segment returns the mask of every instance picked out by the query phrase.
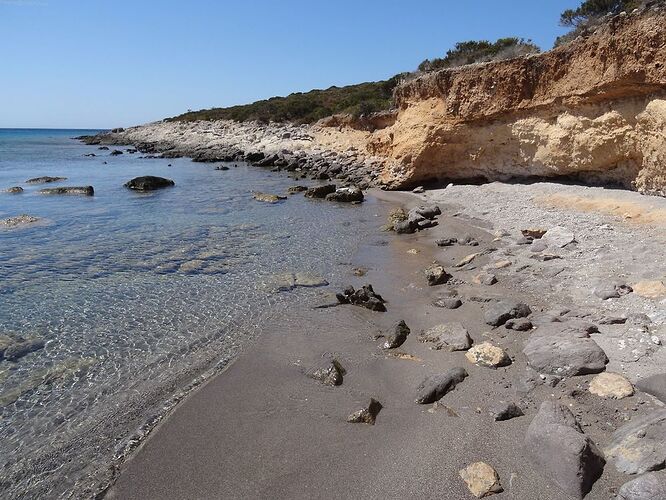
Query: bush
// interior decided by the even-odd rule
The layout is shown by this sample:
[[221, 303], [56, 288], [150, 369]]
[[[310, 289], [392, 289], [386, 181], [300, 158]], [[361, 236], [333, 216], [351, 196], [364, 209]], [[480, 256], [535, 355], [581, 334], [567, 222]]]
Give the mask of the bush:
[[499, 39], [493, 43], [486, 40], [460, 42], [455, 45], [454, 49], [448, 50], [444, 58], [438, 58], [430, 60], [426, 59], [417, 67], [419, 71], [424, 72], [476, 63], [502, 60], [540, 52], [540, 48], [531, 41], [520, 38], [510, 37]]
[[623, 11], [630, 11], [636, 8], [641, 4], [640, 0], [585, 0], [578, 8], [565, 10], [560, 17], [560, 24], [564, 26], [572, 27], [576, 28], [582, 25], [586, 25], [607, 14], [617, 14]]

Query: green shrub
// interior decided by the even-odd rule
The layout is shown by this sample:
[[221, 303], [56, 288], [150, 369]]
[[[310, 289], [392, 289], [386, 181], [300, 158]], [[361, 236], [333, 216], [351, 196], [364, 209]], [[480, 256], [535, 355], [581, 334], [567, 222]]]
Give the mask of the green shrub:
[[564, 26], [574, 27], [575, 28], [594, 20], [607, 14], [617, 14], [623, 11], [630, 11], [640, 5], [640, 0], [585, 0], [578, 8], [565, 10], [560, 17], [560, 24]]

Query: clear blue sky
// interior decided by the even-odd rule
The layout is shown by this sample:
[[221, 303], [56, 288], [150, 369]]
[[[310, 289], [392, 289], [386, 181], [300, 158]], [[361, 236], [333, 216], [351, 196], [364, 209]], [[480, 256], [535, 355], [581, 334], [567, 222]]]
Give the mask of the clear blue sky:
[[193, 109], [232, 105], [292, 92], [387, 78], [399, 72], [413, 70], [423, 59], [441, 56], [458, 41], [516, 36], [530, 38], [545, 50], [551, 47], [555, 38], [566, 31], [557, 25], [560, 11], [580, 4], [580, 0], [411, 0], [217, 0], [110, 0], [0, 0], [0, 127], [113, 127], [144, 123]]

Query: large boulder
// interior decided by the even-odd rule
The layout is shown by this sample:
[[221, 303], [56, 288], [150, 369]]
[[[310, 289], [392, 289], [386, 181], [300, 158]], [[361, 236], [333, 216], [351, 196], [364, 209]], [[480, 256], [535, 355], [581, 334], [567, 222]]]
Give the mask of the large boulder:
[[364, 197], [363, 193], [360, 188], [354, 186], [349, 187], [344, 187], [336, 189], [335, 192], [327, 194], [324, 198], [328, 201], [343, 202], [359, 202], [363, 201]]
[[666, 461], [666, 408], [660, 408], [640, 417], [635, 418], [617, 430], [612, 436], [611, 441], [605, 451], [607, 456], [614, 461], [615, 466], [619, 471], [629, 474], [639, 474], [664, 468]]
[[493, 303], [484, 313], [484, 320], [486, 324], [493, 326], [500, 326], [510, 319], [520, 318], [529, 316], [531, 313], [531, 309], [526, 304], [515, 301], [506, 300]]
[[134, 190], [141, 191], [149, 191], [174, 186], [175, 184], [173, 180], [155, 176], [140, 176], [133, 179], [124, 184], [124, 187]]
[[466, 328], [460, 323], [448, 323], [434, 326], [421, 334], [418, 338], [419, 342], [432, 343], [432, 349], [438, 350], [442, 350], [450, 352], [457, 351], [463, 351], [469, 349], [472, 345], [472, 340]]
[[636, 387], [644, 392], [652, 395], [666, 404], [666, 373], [660, 373], [662, 374], [657, 374], [638, 380], [636, 384]]
[[336, 186], [333, 184], [326, 185], [322, 185], [316, 186], [310, 188], [305, 191], [304, 196], [308, 198], [325, 198], [329, 194], [336, 192]]
[[532, 334], [525, 344], [523, 351], [527, 358], [528, 364], [539, 373], [561, 376], [572, 376], [603, 372], [608, 359], [604, 351], [589, 336], [589, 327], [583, 323], [571, 321], [563, 323], [548, 323], [541, 326]]
[[651, 472], [640, 476], [622, 485], [618, 493], [618, 500], [653, 500], [666, 499], [666, 470], [659, 472]]
[[94, 188], [91, 186], [71, 186], [73, 187], [68, 187], [46, 188], [39, 190], [39, 194], [56, 195], [73, 195], [94, 196]]
[[601, 476], [605, 463], [604, 457], [593, 441], [583, 433], [574, 416], [567, 407], [552, 401], [542, 402], [541, 407], [529, 426], [525, 439], [525, 447], [540, 474], [554, 483], [565, 492], [576, 498], [582, 498], [590, 491], [595, 481]]
[[447, 393], [454, 389], [456, 385], [463, 381], [468, 375], [465, 369], [460, 367], [449, 369], [447, 372], [431, 376], [423, 380], [417, 388], [417, 395], [415, 402], [419, 404], [428, 404], [439, 400]]

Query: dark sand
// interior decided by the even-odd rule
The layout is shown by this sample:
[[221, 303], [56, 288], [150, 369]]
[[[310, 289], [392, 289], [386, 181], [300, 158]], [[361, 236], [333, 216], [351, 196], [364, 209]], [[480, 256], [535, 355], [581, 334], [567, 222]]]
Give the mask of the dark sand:
[[[378, 313], [349, 305], [317, 310], [306, 306], [266, 327], [263, 336], [222, 373], [186, 399], [125, 465], [106, 498], [125, 499], [259, 498], [473, 498], [457, 472], [471, 462], [485, 461], [497, 469], [505, 492], [492, 498], [559, 500], [569, 497], [533, 467], [522, 442], [527, 428], [541, 401], [552, 398], [581, 409], [584, 430], [603, 448], [611, 432], [629, 414], [643, 413], [649, 403], [634, 412], [637, 400], [607, 401], [593, 398], [586, 390], [576, 397], [569, 394], [592, 377], [569, 378], [555, 388], [540, 386], [523, 399], [516, 395], [514, 382], [526, 366], [521, 346], [529, 333], [487, 328], [480, 317], [485, 304], [465, 299], [465, 294], [520, 298], [537, 311], [550, 305], [539, 303], [539, 297], [526, 297], [500, 283], [493, 286], [467, 285], [457, 287], [465, 305], [455, 311], [430, 306], [431, 298], [447, 286], [427, 287], [421, 270], [436, 258], [449, 269], [465, 255], [499, 244], [487, 233], [468, 221], [441, 216], [439, 227], [406, 237], [377, 231], [376, 238], [366, 243], [349, 269], [349, 283], [355, 286], [371, 283], [388, 301], [388, 313]], [[476, 342], [488, 339], [504, 348], [514, 360], [513, 365], [496, 370], [474, 366], [460, 353], [435, 352], [416, 340], [420, 330], [446, 321], [461, 321]], [[436, 406], [414, 404], [415, 389], [424, 377], [456, 366], [464, 367], [470, 376]], [[399, 351], [416, 359], [398, 359], [379, 349], [383, 339], [373, 340], [375, 334], [388, 331], [400, 318], [405, 320], [413, 332]], [[326, 387], [303, 374], [333, 354], [348, 371], [341, 387]], [[625, 480], [610, 463], [587, 499], [608, 499]], [[375, 426], [346, 423], [346, 416], [367, 404], [372, 396], [384, 405]], [[500, 400], [518, 402], [527, 415], [504, 422], [494, 422], [487, 409]], [[444, 234], [473, 234], [482, 246], [438, 249], [432, 241]], [[493, 255], [486, 255], [475, 262], [477, 270], [453, 271], [455, 277], [469, 281]], [[365, 277], [353, 276], [355, 265], [370, 268]], [[406, 196], [384, 195], [409, 204], [417, 201]], [[415, 247], [419, 254], [407, 253]]]

